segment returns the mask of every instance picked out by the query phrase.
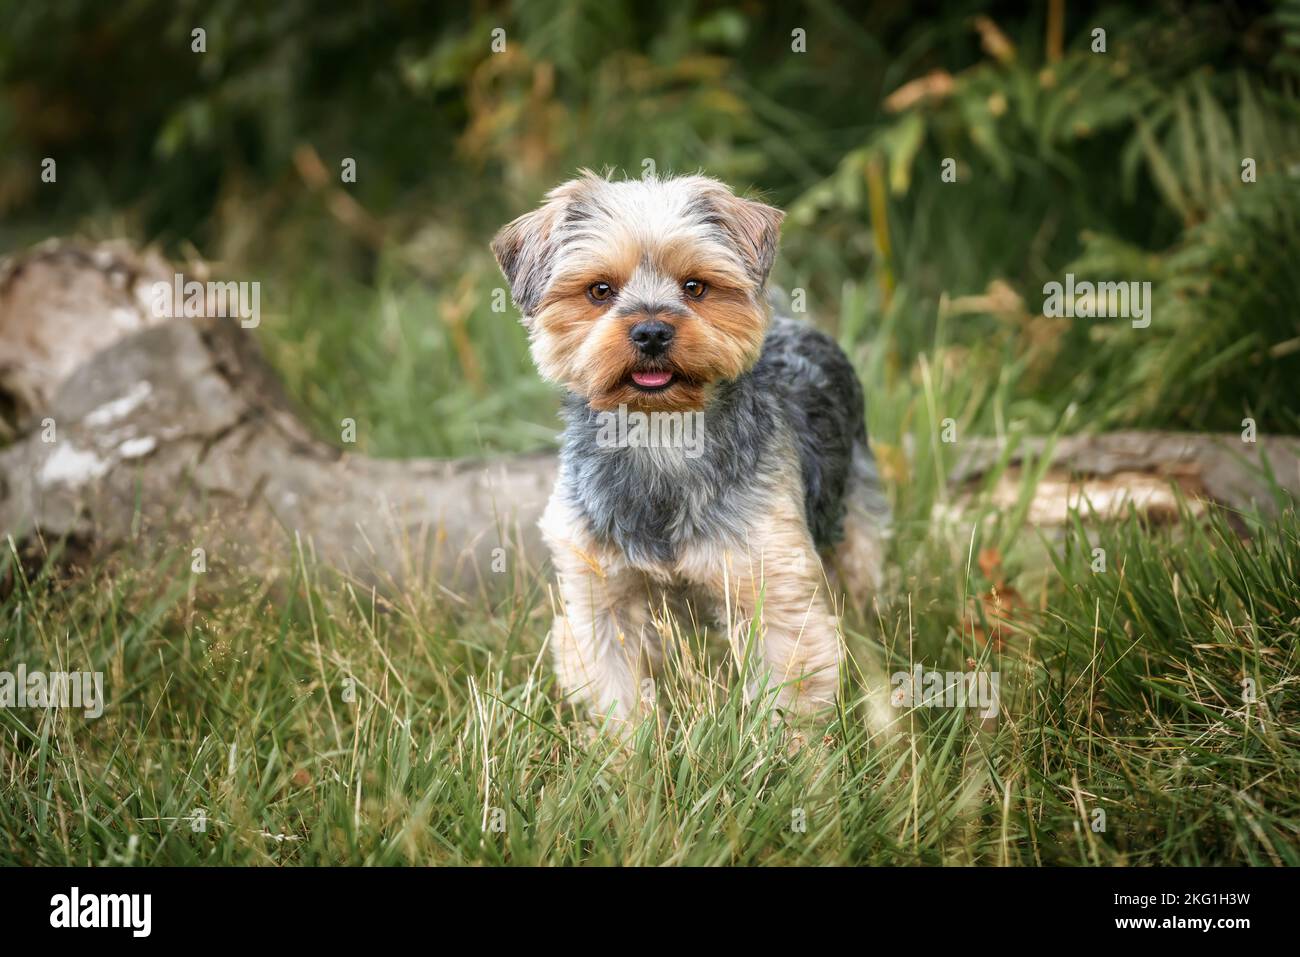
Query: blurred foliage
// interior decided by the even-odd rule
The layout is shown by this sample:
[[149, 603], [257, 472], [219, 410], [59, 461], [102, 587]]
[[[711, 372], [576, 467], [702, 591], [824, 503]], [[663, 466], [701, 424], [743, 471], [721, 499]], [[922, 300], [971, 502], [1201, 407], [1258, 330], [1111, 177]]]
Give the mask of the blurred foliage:
[[[114, 5], [76, 0], [31, 4], [0, 2], [0, 252], [57, 233], [123, 234], [267, 282], [272, 317], [262, 330], [277, 361], [324, 427], [333, 424], [343, 399], [387, 423], [370, 433], [371, 450], [402, 454], [535, 445], [550, 427], [552, 405], [528, 368], [522, 332], [492, 310], [491, 291], [502, 285], [485, 246], [493, 231], [582, 165], [627, 173], [703, 170], [790, 209], [775, 282], [806, 290], [808, 306], [875, 375], [916, 379], [928, 368], [961, 368], [1007, 395], [1010, 415], [1027, 428], [1052, 432], [1074, 404], [1079, 427], [1145, 426], [1235, 430], [1251, 414], [1263, 432], [1300, 429], [1292, 386], [1300, 372], [1296, 268], [1300, 159], [1300, 3], [952, 3], [930, 16], [910, 3], [667, 2], [650, 6], [604, 0], [464, 4], [130, 0]], [[1043, 284], [1069, 272], [1120, 281], [1150, 279], [1156, 288], [1152, 327], [1133, 330], [1125, 320], [1055, 320], [1040, 316]], [[42, 158], [58, 160], [58, 184], [40, 182]], [[356, 183], [339, 180], [344, 159], [357, 161]], [[1254, 159], [1256, 183], [1242, 183], [1243, 158]], [[502, 425], [502, 409], [523, 409], [517, 426]], [[205, 30], [206, 52], [192, 52], [194, 29]], [[445, 426], [419, 424], [435, 408]], [[957, 181], [940, 175], [951, 158]]]

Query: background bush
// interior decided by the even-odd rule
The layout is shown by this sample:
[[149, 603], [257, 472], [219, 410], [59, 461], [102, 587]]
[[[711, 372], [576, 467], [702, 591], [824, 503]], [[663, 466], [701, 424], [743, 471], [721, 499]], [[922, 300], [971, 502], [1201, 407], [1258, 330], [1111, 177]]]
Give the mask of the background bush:
[[[160, 243], [171, 255], [212, 259], [221, 273], [262, 278], [272, 318], [262, 331], [279, 365], [324, 428], [342, 402], [373, 421], [361, 443], [390, 455], [530, 447], [549, 440], [554, 399], [529, 371], [521, 332], [488, 306], [501, 281], [485, 247], [492, 232], [582, 165], [626, 172], [703, 170], [790, 209], [776, 282], [806, 290], [811, 312], [853, 349], [889, 321], [885, 374], [908, 375], [923, 352], [992, 378], [1016, 368], [1008, 410], [1033, 430], [1053, 429], [1071, 404], [1086, 410], [1075, 425], [1234, 429], [1251, 414], [1264, 432], [1297, 429], [1290, 384], [1300, 371], [1296, 257], [1299, 149], [1300, 3], [954, 4], [924, 17], [909, 3], [838, 4], [557, 2], [552, 3], [132, 2], [69, 2], [5, 5], [0, 27], [0, 250], [73, 231]], [[1042, 284], [1065, 274], [1155, 282], [1154, 325], [1042, 318]], [[43, 157], [58, 159], [58, 186], [39, 182]], [[340, 162], [356, 159], [357, 183], [340, 183]], [[941, 181], [943, 159], [955, 159], [958, 183]], [[206, 53], [191, 52], [193, 28], [206, 30]], [[1255, 160], [1257, 183], [1241, 182], [1243, 158]], [[1106, 29], [1106, 52], [1093, 52], [1095, 28]], [[792, 52], [794, 30], [804, 30], [806, 53]], [[491, 51], [495, 29], [505, 30], [505, 50]], [[935, 342], [943, 310], [954, 319]]]

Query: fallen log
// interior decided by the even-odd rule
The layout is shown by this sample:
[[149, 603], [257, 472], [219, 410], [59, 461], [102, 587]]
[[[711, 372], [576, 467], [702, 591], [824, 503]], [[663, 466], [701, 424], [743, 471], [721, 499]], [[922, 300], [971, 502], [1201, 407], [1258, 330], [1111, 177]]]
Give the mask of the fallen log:
[[[299, 540], [329, 564], [372, 583], [428, 579], [449, 590], [471, 590], [507, 575], [523, 575], [545, 561], [535, 522], [554, 482], [555, 460], [549, 451], [483, 460], [384, 460], [346, 453], [310, 433], [260, 352], [253, 332], [226, 318], [159, 319], [150, 314], [147, 287], [175, 272], [161, 258], [116, 246], [52, 243], [0, 263], [0, 396], [12, 442], [0, 451], [0, 533], [22, 546], [68, 538], [105, 550], [169, 537], [201, 549], [206, 561], [255, 565], [270, 543]], [[1194, 497], [1235, 507], [1276, 506], [1258, 466], [1265, 451], [1279, 485], [1293, 498], [1300, 497], [1300, 438], [1261, 436], [1252, 444], [1238, 437], [1129, 432], [1064, 438], [1051, 449], [1052, 463], [1027, 518], [1033, 524], [1059, 524], [1083, 493], [1102, 513], [1134, 504], [1168, 510], [1172, 478]], [[1006, 452], [1000, 441], [968, 440], [952, 477], [957, 500], [982, 480]], [[1043, 439], [1022, 441], [1001, 481], [1014, 483], [1016, 467], [1044, 451]]]
[[100, 550], [169, 535], [203, 550], [203, 561], [255, 564], [265, 546], [299, 537], [323, 560], [368, 581], [405, 580], [417, 574], [463, 589], [520, 570], [542, 557], [536, 521], [554, 480], [555, 459], [549, 452], [485, 460], [384, 460], [346, 453], [310, 433], [258, 348], [252, 331], [224, 318], [157, 320], [150, 312], [149, 288], [158, 280], [171, 284], [173, 269], [154, 256], [141, 256], [122, 246], [53, 243], [0, 265], [0, 393], [8, 396], [9, 431], [18, 438], [0, 453], [0, 535], [22, 542], [70, 538]]
[[[1123, 431], [1111, 433], [1063, 436], [1054, 442], [1042, 437], [1028, 437], [1012, 443], [982, 438], [970, 443], [948, 475], [956, 500], [946, 511], [959, 512], [973, 500], [986, 475], [996, 472], [998, 478], [985, 492], [987, 503], [995, 509], [1011, 509], [1019, 500], [1024, 469], [1048, 455], [1049, 459], [1026, 511], [1026, 523], [1036, 527], [1067, 525], [1071, 510], [1102, 519], [1119, 517], [1131, 506], [1151, 522], [1171, 522], [1179, 519], [1180, 495], [1193, 516], [1202, 513], [1209, 502], [1244, 511], [1257, 507], [1264, 515], [1274, 513], [1282, 504], [1276, 493], [1293, 502], [1300, 498], [1300, 437], [1238, 434], [1196, 434], [1153, 431]], [[1006, 469], [996, 467], [1005, 458]]]

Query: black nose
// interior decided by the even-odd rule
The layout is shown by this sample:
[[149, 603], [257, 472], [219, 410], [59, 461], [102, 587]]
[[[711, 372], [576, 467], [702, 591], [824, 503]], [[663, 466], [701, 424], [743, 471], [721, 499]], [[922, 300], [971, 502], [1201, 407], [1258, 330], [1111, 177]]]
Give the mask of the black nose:
[[663, 353], [675, 335], [675, 328], [670, 324], [661, 320], [653, 319], [639, 322], [633, 326], [629, 334], [630, 339], [645, 356], [654, 357]]

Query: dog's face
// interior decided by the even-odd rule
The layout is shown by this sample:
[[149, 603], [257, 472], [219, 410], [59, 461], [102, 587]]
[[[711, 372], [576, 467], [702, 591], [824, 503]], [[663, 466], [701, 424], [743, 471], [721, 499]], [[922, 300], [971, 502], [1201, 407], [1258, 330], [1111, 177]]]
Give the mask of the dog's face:
[[702, 176], [611, 182], [587, 172], [550, 192], [543, 207], [504, 226], [491, 245], [530, 333], [533, 356], [542, 375], [585, 397], [594, 409], [609, 410], [624, 404], [643, 411], [702, 409], [713, 384], [739, 376], [757, 360], [770, 315], [763, 286], [775, 255], [782, 212], [736, 196], [720, 182]]

